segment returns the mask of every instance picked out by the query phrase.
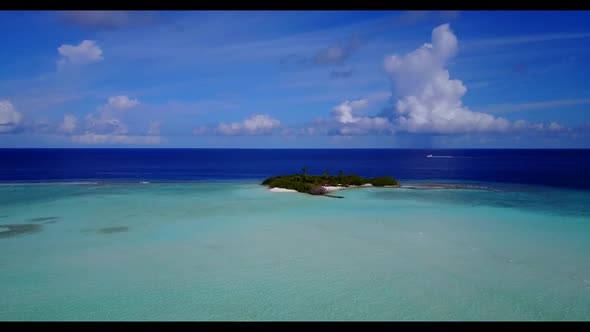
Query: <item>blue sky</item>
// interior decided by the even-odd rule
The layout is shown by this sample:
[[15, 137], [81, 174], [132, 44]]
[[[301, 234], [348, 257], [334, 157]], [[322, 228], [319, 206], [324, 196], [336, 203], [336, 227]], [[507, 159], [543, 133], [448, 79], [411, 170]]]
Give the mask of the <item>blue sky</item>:
[[401, 148], [569, 148], [590, 147], [590, 11], [521, 11], [315, 11], [93, 12], [32, 12], [3, 11], [0, 20], [0, 147], [165, 147], [306, 148], [310, 147]]

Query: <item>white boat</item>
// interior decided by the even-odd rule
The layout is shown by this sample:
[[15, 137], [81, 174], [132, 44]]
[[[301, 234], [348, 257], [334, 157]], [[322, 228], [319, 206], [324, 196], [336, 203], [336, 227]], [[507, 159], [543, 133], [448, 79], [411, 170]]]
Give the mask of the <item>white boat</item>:
[[434, 156], [431, 154], [427, 155], [426, 157], [430, 158]]

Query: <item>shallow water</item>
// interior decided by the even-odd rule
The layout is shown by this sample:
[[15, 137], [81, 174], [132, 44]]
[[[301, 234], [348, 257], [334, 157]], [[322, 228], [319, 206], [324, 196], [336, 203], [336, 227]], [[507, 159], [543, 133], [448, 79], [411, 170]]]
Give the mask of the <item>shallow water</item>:
[[0, 237], [0, 320], [589, 320], [590, 312], [590, 192], [540, 187], [482, 184], [493, 190], [454, 189], [364, 188], [338, 191], [344, 200], [293, 193], [273, 193], [251, 181], [231, 183], [202, 183], [0, 186], [0, 225], [30, 225], [39, 231]]

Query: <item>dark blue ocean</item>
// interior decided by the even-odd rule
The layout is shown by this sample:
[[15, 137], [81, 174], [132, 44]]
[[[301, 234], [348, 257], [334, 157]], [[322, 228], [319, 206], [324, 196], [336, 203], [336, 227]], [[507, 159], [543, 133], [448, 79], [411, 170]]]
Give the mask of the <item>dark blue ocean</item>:
[[417, 149], [0, 149], [0, 182], [85, 181], [89, 180], [110, 181], [188, 181], [254, 179], [258, 180], [269, 176], [300, 172], [302, 167], [307, 166], [309, 174], [321, 174], [327, 169], [334, 175], [341, 169], [345, 173], [353, 173], [364, 176], [390, 175], [400, 180], [421, 180], [517, 183], [581, 189], [590, 189], [590, 150], [558, 149], [439, 149], [435, 150]]

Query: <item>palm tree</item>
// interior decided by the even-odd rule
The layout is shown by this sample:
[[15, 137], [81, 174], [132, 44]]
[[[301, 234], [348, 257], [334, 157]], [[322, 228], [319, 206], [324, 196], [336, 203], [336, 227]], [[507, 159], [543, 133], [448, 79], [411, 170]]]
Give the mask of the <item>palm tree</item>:
[[307, 175], [307, 168], [305, 165], [303, 168], [302, 166], [302, 171], [304, 175]]

